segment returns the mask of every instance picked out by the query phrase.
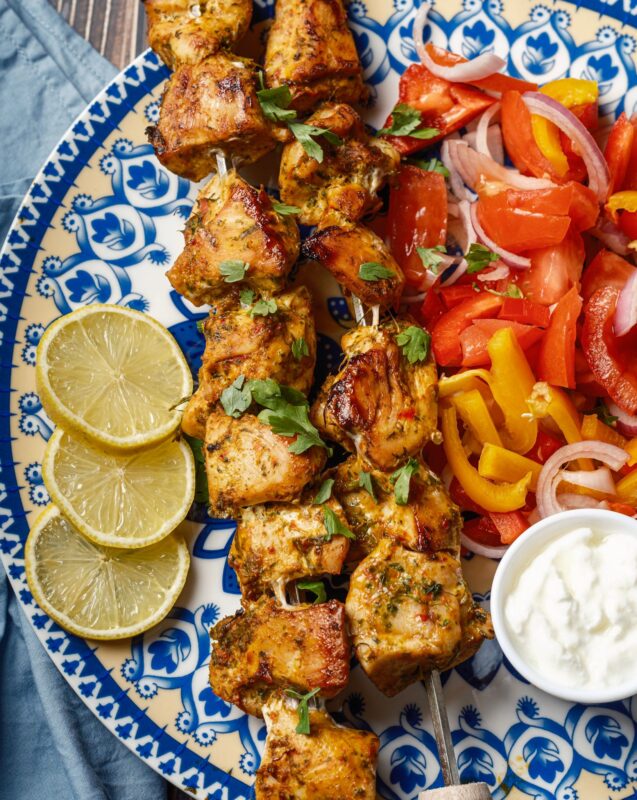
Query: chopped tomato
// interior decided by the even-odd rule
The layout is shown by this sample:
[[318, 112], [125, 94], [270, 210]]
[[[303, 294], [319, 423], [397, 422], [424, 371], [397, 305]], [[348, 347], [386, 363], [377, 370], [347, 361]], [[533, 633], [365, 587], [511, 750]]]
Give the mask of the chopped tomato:
[[397, 180], [390, 190], [388, 221], [388, 230], [390, 249], [403, 270], [408, 284], [418, 288], [422, 287], [426, 270], [417, 251], [417, 247], [430, 248], [445, 244], [447, 231], [447, 191], [443, 175], [432, 171], [427, 171], [411, 165], [402, 165]]
[[596, 195], [587, 187], [576, 181], [572, 181], [569, 185], [572, 192], [571, 204], [568, 213], [576, 230], [582, 232], [592, 228], [597, 222], [600, 212], [600, 207]]
[[637, 119], [631, 119], [631, 123], [635, 132], [628, 165], [623, 184], [621, 189], [628, 190], [637, 190]]
[[[424, 140], [408, 136], [388, 136], [389, 140], [403, 156], [419, 151], [461, 128], [495, 102], [494, 98], [468, 85], [450, 82], [432, 75], [422, 64], [412, 64], [401, 76], [399, 84], [399, 102], [421, 111], [422, 127], [435, 128], [440, 133], [431, 139]], [[391, 127], [391, 115], [386, 122], [384, 127]]]
[[545, 463], [548, 459], [552, 455], [566, 443], [564, 441], [541, 429], [538, 429], [538, 433], [535, 444], [525, 455], [529, 458], [539, 463]]
[[442, 366], [460, 366], [462, 359], [462, 348], [459, 337], [462, 331], [469, 327], [475, 319], [495, 316], [502, 303], [502, 298], [488, 293], [481, 293], [462, 302], [442, 315], [434, 327], [432, 334], [432, 347], [437, 363]]
[[607, 505], [609, 509], [616, 512], [630, 517], [634, 517], [637, 513], [637, 509], [629, 504], [620, 502], [606, 501]]
[[[484, 90], [501, 93], [508, 90], [516, 90], [520, 92], [531, 91], [538, 91], [538, 86], [536, 84], [512, 77], [500, 73], [496, 73], [483, 79], [475, 81], [466, 81], [469, 83]], [[461, 56], [442, 49], [430, 43], [425, 46], [433, 61], [442, 66], [452, 66], [459, 63], [466, 63], [467, 59]]]
[[570, 225], [570, 217], [552, 214], [532, 213], [521, 209], [511, 208], [507, 201], [507, 192], [502, 192], [492, 196], [482, 196], [478, 201], [477, 210], [479, 220], [487, 235], [504, 249], [516, 253], [557, 245], [564, 240]]
[[572, 184], [566, 184], [547, 189], [531, 190], [507, 189], [492, 196], [498, 197], [505, 203], [507, 208], [536, 213], [563, 216], [568, 215], [571, 207], [573, 196]]
[[608, 286], [622, 289], [635, 268], [622, 257], [608, 250], [600, 250], [584, 271], [582, 278], [582, 297], [587, 301], [598, 289]]
[[467, 328], [459, 334], [460, 343], [462, 350], [462, 366], [467, 367], [487, 366], [491, 363], [487, 348], [489, 341], [495, 332], [505, 327], [512, 329], [521, 348], [525, 350], [537, 342], [543, 335], [541, 328], [501, 319], [477, 319]]
[[582, 308], [582, 300], [575, 285], [559, 301], [551, 317], [550, 324], [541, 343], [537, 366], [537, 377], [542, 381], [561, 387], [575, 389], [575, 358], [576, 324]]
[[452, 500], [455, 503], [464, 511], [468, 511], [479, 514], [485, 515], [489, 514], [486, 510], [472, 500], [455, 476], [454, 476], [451, 481], [449, 488], [449, 493]]
[[593, 102], [571, 107], [570, 110], [582, 123], [590, 131], [595, 131], [598, 127], [598, 106], [597, 102]]
[[581, 338], [582, 348], [588, 364], [597, 381], [603, 388], [609, 397], [625, 412], [632, 415], [637, 412], [637, 374], [634, 356], [636, 344], [634, 336], [628, 335], [619, 340], [614, 335], [612, 327], [616, 304], [620, 292], [618, 288], [611, 286], [606, 286], [597, 290], [586, 303]]
[[453, 308], [462, 302], [475, 296], [477, 293], [471, 284], [455, 284], [455, 285], [441, 288], [440, 293], [442, 300], [447, 309]]
[[524, 298], [515, 298], [505, 297], [498, 316], [499, 319], [512, 321], [542, 328], [548, 327], [550, 320], [550, 313], [547, 307]]
[[635, 130], [623, 111], [613, 125], [604, 152], [609, 169], [610, 177], [609, 196], [623, 187], [624, 181], [631, 158], [632, 148], [635, 136]]
[[633, 241], [637, 239], [637, 212], [626, 211], [619, 211], [618, 227]]
[[585, 253], [584, 246], [581, 236], [574, 232], [569, 232], [562, 242], [554, 246], [533, 251], [530, 255], [532, 264], [531, 268], [522, 272], [518, 277], [517, 282], [526, 297], [538, 303], [549, 305], [556, 303], [568, 290], [572, 286], [578, 283], [584, 263]]
[[501, 126], [506, 151], [514, 164], [521, 172], [539, 177], [548, 177], [557, 182], [561, 182], [548, 159], [543, 155], [538, 146], [533, 135], [530, 112], [523, 100], [520, 92], [511, 90], [503, 93], [501, 103]]
[[464, 534], [473, 541], [479, 544], [492, 547], [500, 547], [502, 544], [498, 530], [488, 516], [482, 516], [469, 520], [464, 523]]
[[527, 519], [521, 511], [513, 511], [504, 513], [494, 512], [489, 512], [490, 519], [500, 536], [500, 540], [502, 544], [510, 544], [514, 541], [525, 531], [530, 527]]
[[418, 314], [420, 320], [428, 330], [432, 330], [436, 323], [445, 312], [445, 307], [437, 291], [432, 287], [426, 293], [425, 298]]

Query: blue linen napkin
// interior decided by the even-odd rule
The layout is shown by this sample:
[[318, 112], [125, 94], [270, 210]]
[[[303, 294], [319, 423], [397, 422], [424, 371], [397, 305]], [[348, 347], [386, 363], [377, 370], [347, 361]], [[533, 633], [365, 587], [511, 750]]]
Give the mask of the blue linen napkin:
[[[166, 783], [114, 737], [85, 706], [66, 683], [38, 641], [16, 600], [0, 565], [0, 800], [160, 800], [166, 796]], [[0, 238], [1, 242], [32, 179], [69, 124], [117, 71], [74, 32], [45, 0], [0, 0]]]

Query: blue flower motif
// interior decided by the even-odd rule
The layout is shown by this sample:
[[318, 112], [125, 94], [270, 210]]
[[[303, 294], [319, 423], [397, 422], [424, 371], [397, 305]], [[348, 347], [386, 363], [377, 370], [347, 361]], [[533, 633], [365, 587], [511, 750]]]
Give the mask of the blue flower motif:
[[488, 29], [482, 20], [478, 20], [472, 26], [466, 25], [463, 29], [464, 40], [462, 45], [463, 55], [470, 59], [480, 54], [492, 45], [495, 38], [495, 31]]
[[367, 69], [371, 64], [373, 60], [373, 52], [370, 46], [370, 42], [369, 35], [364, 32], [359, 33], [352, 30], [357, 50], [360, 56], [361, 62], [363, 69]]
[[588, 79], [593, 80], [599, 83], [610, 81], [618, 75], [620, 69], [613, 64], [610, 54], [604, 54], [600, 57], [590, 56], [588, 60], [584, 75]]
[[25, 337], [27, 341], [31, 344], [38, 344], [44, 332], [44, 326], [39, 323], [32, 323], [26, 327], [25, 332]]
[[146, 106], [144, 110], [145, 117], [150, 124], [156, 124], [159, 119], [159, 113], [160, 105], [159, 101], [153, 101]]
[[121, 666], [120, 670], [122, 677], [129, 681], [133, 679], [138, 667], [138, 663], [136, 659], [132, 658], [127, 658]]
[[18, 403], [21, 412], [28, 414], [35, 414], [42, 410], [42, 405], [38, 395], [34, 392], [28, 392], [21, 396]]
[[150, 304], [147, 298], [137, 293], [131, 293], [118, 301], [118, 304], [125, 306], [138, 311], [144, 312], [148, 311]]
[[391, 763], [392, 767], [390, 775], [390, 781], [394, 784], [399, 784], [401, 789], [410, 795], [416, 787], [424, 788], [426, 781], [426, 757], [420, 750], [413, 746], [409, 745], [403, 745], [395, 750], [392, 754], [391, 759]]
[[157, 249], [151, 251], [148, 255], [149, 260], [154, 264], [159, 266], [166, 265], [169, 260], [169, 253], [165, 248], [158, 246]]
[[533, 718], [537, 717], [539, 713], [539, 707], [535, 700], [531, 697], [525, 696], [519, 700], [517, 705], [517, 709], [528, 717]]
[[169, 190], [169, 179], [165, 172], [154, 165], [152, 161], [148, 160], [144, 160], [140, 165], [131, 165], [129, 169], [129, 179], [126, 184], [131, 188], [136, 189], [144, 198], [153, 200], [162, 197]]
[[460, 754], [458, 761], [458, 767], [462, 783], [483, 782], [495, 786], [496, 780], [493, 770], [494, 764], [493, 760], [489, 753], [478, 747], [469, 747]]
[[357, 692], [353, 692], [348, 698], [346, 702], [351, 712], [355, 716], [360, 716], [364, 713], [365, 709], [365, 701], [364, 697], [361, 693]]
[[93, 221], [91, 226], [94, 240], [114, 250], [123, 250], [131, 246], [135, 238], [135, 229], [131, 222], [127, 220], [119, 220], [113, 212], [107, 212], [103, 218], [98, 218]]
[[[628, 782], [624, 773], [618, 772], [614, 772], [608, 771], [604, 777], [604, 782], [607, 787], [614, 791], [618, 791], [625, 788]], [[627, 799], [631, 800], [631, 798]]]
[[198, 700], [204, 704], [204, 712], [206, 716], [210, 717], [218, 715], [225, 718], [231, 714], [232, 706], [215, 695], [210, 687], [206, 686], [198, 695]]
[[404, 709], [405, 718], [408, 724], [414, 727], [420, 727], [423, 717], [420, 707], [415, 704], [408, 704]]
[[110, 285], [105, 277], [98, 275], [92, 276], [87, 270], [78, 270], [75, 276], [66, 280], [65, 284], [70, 293], [69, 297], [72, 302], [88, 304], [94, 302], [104, 302], [109, 299], [111, 292]]
[[25, 466], [24, 473], [25, 479], [30, 483], [36, 485], [42, 484], [42, 471], [41, 464], [37, 462], [33, 462], [26, 467]]
[[31, 486], [29, 492], [29, 496], [32, 503], [39, 506], [46, 506], [50, 501], [50, 497], [46, 488], [42, 485]]
[[585, 734], [587, 739], [592, 745], [596, 756], [601, 759], [607, 756], [613, 760], [617, 760], [621, 758], [623, 749], [628, 746], [628, 739], [621, 731], [621, 727], [617, 720], [612, 717], [604, 715], [599, 715], [592, 718], [587, 725], [585, 729]]
[[551, 740], [545, 737], [533, 737], [525, 746], [523, 750], [523, 757], [528, 765], [529, 776], [534, 779], [539, 778], [549, 784], [554, 781], [556, 774], [564, 771], [564, 765], [562, 761], [559, 757], [559, 750], [557, 745]]
[[579, 796], [577, 789], [573, 786], [568, 786], [561, 789], [558, 794], [559, 800], [578, 800]]
[[44, 275], [39, 277], [36, 283], [36, 290], [41, 297], [48, 298], [52, 297], [55, 291], [55, 284], [53, 280], [47, 276]]
[[246, 774], [251, 776], [255, 773], [257, 765], [255, 757], [253, 753], [245, 751], [247, 752], [242, 753], [239, 760], [239, 765], [242, 771]]
[[219, 606], [215, 604], [207, 604], [204, 609], [201, 616], [201, 624], [207, 628], [215, 624], [219, 618], [220, 614]]
[[183, 631], [176, 628], [166, 630], [162, 633], [160, 638], [150, 644], [148, 650], [151, 655], [151, 668], [156, 671], [165, 670], [166, 673], [171, 674], [176, 671], [180, 663], [186, 659], [190, 653], [191, 649], [190, 641], [188, 635]]
[[461, 709], [461, 718], [465, 720], [468, 725], [473, 728], [478, 728], [481, 724], [481, 716], [478, 710], [472, 705], [468, 705]]
[[550, 37], [546, 32], [542, 32], [536, 37], [529, 36], [527, 40], [527, 48], [522, 57], [524, 65], [529, 72], [539, 75], [550, 71], [554, 63], [554, 57], [558, 51], [558, 44], [552, 41]]

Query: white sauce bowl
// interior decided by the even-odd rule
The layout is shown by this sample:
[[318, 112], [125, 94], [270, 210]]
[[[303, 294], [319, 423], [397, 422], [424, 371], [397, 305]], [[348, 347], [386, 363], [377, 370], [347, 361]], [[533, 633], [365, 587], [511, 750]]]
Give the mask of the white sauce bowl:
[[590, 528], [598, 532], [629, 534], [637, 538], [637, 520], [606, 509], [577, 509], [559, 513], [541, 520], [532, 526], [511, 545], [502, 559], [495, 574], [491, 592], [491, 613], [497, 640], [504, 653], [515, 669], [531, 683], [549, 694], [571, 701], [588, 704], [603, 703], [619, 700], [637, 694], [637, 659], [634, 665], [633, 675], [627, 681], [597, 689], [568, 686], [558, 683], [535, 666], [530, 664], [521, 652], [505, 615], [506, 600], [514, 589], [522, 572], [533, 560], [562, 535], [580, 528]]

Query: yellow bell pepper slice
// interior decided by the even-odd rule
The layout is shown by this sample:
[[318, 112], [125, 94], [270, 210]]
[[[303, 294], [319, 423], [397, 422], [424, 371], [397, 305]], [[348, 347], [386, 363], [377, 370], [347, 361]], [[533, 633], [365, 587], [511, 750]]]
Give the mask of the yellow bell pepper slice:
[[626, 439], [621, 434], [611, 427], [603, 422], [594, 414], [584, 414], [581, 428], [581, 435], [584, 440], [597, 440], [623, 448], [626, 446]]
[[449, 397], [459, 392], [469, 391], [476, 388], [483, 396], [488, 391], [485, 384], [489, 384], [491, 377], [489, 373], [486, 369], [471, 369], [464, 372], [460, 372], [454, 375], [441, 377], [438, 384], [439, 399], [443, 399]]
[[628, 466], [632, 466], [637, 464], [637, 436], [629, 441], [624, 445], [624, 449], [629, 453], [630, 457], [628, 462]]
[[454, 474], [469, 497], [475, 502], [487, 510], [495, 512], [504, 512], [516, 510], [524, 506], [528, 488], [532, 475], [530, 471], [523, 478], [515, 483], [508, 483], [496, 484], [482, 477], [470, 462], [464, 450], [458, 429], [456, 411], [452, 405], [441, 410], [441, 425], [443, 437], [443, 445], [448, 462]]
[[569, 108], [582, 105], [586, 105], [597, 102], [599, 94], [599, 89], [596, 81], [572, 78], [565, 78], [549, 82], [540, 88], [540, 91], [556, 100], [566, 107]]
[[610, 196], [606, 204], [606, 208], [613, 220], [616, 220], [618, 211], [623, 210], [631, 212], [637, 211], [637, 191], [633, 190], [627, 190], [618, 192]]
[[553, 123], [543, 117], [536, 115], [531, 115], [531, 121], [533, 136], [538, 147], [542, 153], [550, 162], [555, 172], [559, 177], [563, 177], [568, 171], [569, 165], [567, 157], [563, 150], [560, 138], [559, 128]]
[[465, 425], [479, 442], [483, 444], [488, 443], [498, 445], [502, 443], [483, 397], [478, 389], [473, 389], [453, 396], [452, 401]]
[[481, 476], [493, 480], [506, 481], [523, 479], [527, 473], [531, 472], [530, 490], [535, 492], [542, 465], [524, 456], [493, 444], [487, 443], [482, 450], [478, 465], [478, 471]]
[[491, 337], [487, 347], [491, 362], [491, 376], [490, 387], [495, 400], [504, 414], [504, 428], [502, 432], [502, 438], [507, 448], [523, 454], [530, 450], [536, 441], [538, 428], [536, 419], [530, 415], [527, 400], [531, 394], [535, 383], [535, 379], [527, 360], [511, 328], [502, 328]]
[[617, 483], [616, 488], [617, 495], [621, 501], [633, 504], [637, 504], [637, 471], [633, 471], [628, 475], [623, 478]]
[[[528, 402], [529, 409], [535, 418], [540, 419], [550, 418], [557, 426], [568, 444], [583, 441], [580, 417], [574, 405], [567, 394], [561, 389], [544, 382], [538, 382], [534, 387]], [[578, 459], [579, 469], [593, 469], [593, 465], [590, 459]]]

